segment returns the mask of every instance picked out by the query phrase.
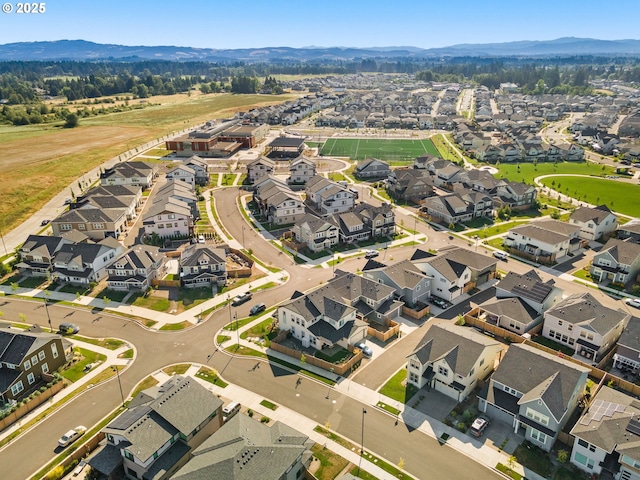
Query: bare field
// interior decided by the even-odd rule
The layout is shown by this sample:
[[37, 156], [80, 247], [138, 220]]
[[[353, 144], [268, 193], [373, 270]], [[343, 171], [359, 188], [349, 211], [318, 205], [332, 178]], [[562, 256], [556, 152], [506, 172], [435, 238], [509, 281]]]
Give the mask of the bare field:
[[[181, 101], [171, 97], [171, 102], [138, 110], [81, 119], [80, 126], [74, 129], [65, 129], [51, 125], [0, 128], [0, 142], [3, 154], [0, 158], [0, 213], [2, 231], [7, 231], [16, 227], [45, 204], [50, 199], [91, 169], [129, 149], [172, 132], [218, 117], [230, 115], [237, 111], [244, 111], [253, 107], [280, 103], [292, 98], [291, 96], [240, 95], [220, 94], [216, 95], [181, 96]], [[150, 101], [157, 102], [161, 97], [153, 97]]]

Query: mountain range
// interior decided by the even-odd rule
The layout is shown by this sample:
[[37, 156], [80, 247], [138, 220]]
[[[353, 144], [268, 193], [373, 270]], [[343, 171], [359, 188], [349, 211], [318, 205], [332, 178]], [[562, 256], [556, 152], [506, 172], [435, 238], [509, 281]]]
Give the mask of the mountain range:
[[414, 47], [378, 47], [362, 48], [340, 47], [306, 47], [302, 48], [276, 47], [233, 49], [200, 48], [169, 46], [130, 46], [111, 44], [100, 44], [82, 40], [67, 40], [11, 43], [0, 45], [0, 60], [36, 61], [43, 60], [65, 60], [86, 61], [109, 60], [140, 60], [145, 59], [187, 61], [227, 62], [240, 61], [246, 62], [307, 61], [400, 58], [433, 58], [447, 56], [466, 56], [499, 57], [503, 56], [534, 57], [590, 55], [640, 56], [640, 40], [631, 39], [621, 40], [602, 40], [587, 38], [566, 37], [547, 41], [522, 41], [482, 44], [459, 44], [446, 47], [425, 49]]

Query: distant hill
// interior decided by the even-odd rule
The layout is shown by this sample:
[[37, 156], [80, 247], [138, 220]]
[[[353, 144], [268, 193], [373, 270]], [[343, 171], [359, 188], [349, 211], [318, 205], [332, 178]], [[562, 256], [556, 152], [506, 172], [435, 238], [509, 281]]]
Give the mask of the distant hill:
[[223, 49], [168, 46], [129, 46], [110, 44], [101, 44], [80, 40], [66, 40], [39, 42], [20, 42], [0, 45], [0, 60], [19, 60], [23, 61], [44, 60], [138, 60], [143, 59], [224, 62], [236, 61], [255, 62], [270, 62], [278, 60], [299, 61], [326, 60], [350, 60], [358, 58], [422, 58], [446, 56], [530, 56], [587, 55], [623, 55], [636, 56], [640, 55], [640, 40], [604, 40], [568, 37], [547, 41], [522, 41], [487, 44], [462, 44], [439, 48], [425, 49], [414, 47], [382, 47], [360, 48], [338, 47], [307, 47], [303, 48], [273, 47], [242, 49]]

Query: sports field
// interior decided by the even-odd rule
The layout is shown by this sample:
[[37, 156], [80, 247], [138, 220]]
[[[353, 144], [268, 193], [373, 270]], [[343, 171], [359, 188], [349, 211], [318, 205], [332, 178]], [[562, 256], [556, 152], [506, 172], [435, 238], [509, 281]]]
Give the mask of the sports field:
[[321, 155], [343, 157], [349, 157], [350, 159], [357, 160], [373, 157], [381, 160], [392, 161], [411, 161], [417, 157], [428, 154], [440, 157], [441, 156], [433, 144], [429, 139], [417, 140], [389, 139], [339, 139], [329, 138], [324, 144], [321, 151]]

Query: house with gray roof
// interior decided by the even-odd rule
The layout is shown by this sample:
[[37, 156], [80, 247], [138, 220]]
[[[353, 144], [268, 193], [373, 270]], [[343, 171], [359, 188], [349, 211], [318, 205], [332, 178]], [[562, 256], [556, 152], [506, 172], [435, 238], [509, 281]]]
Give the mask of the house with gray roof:
[[304, 243], [313, 252], [319, 252], [325, 250], [330, 250], [332, 246], [337, 245], [339, 241], [339, 228], [330, 216], [325, 218], [307, 213], [296, 222], [291, 230], [297, 242]]
[[127, 162], [121, 162], [116, 164], [112, 167], [105, 169], [100, 175], [100, 182], [102, 186], [117, 185], [138, 186], [144, 189], [150, 188], [153, 184], [154, 179], [158, 176], [159, 170], [157, 166], [140, 161], [131, 161]]
[[310, 346], [318, 350], [338, 344], [344, 348], [350, 345], [354, 345], [364, 340], [367, 334], [367, 323], [386, 325], [400, 314], [402, 303], [394, 299], [395, 289], [367, 278], [338, 270], [334, 278], [322, 286], [306, 294], [295, 293], [289, 301], [278, 307], [279, 329], [289, 332], [306, 347]]
[[407, 356], [407, 382], [412, 384], [419, 388], [434, 389], [454, 399], [458, 402], [464, 401], [480, 380], [487, 378], [494, 368], [496, 362], [504, 349], [503, 345], [491, 338], [481, 334], [470, 328], [448, 324], [434, 324], [429, 329], [415, 350]]
[[395, 169], [390, 174], [386, 185], [386, 189], [389, 195], [396, 199], [415, 203], [419, 203], [424, 199], [434, 195], [434, 188], [433, 179], [427, 170], [421, 169]]
[[[164, 480], [172, 477], [188, 460], [192, 451], [200, 445], [222, 426], [222, 401], [216, 396], [192, 378], [175, 375], [161, 385], [152, 387], [139, 393], [129, 405], [127, 410], [110, 422], [102, 431], [106, 435], [107, 445], [103, 451], [89, 461], [90, 465], [107, 475], [105, 462], [101, 462], [101, 457], [107, 456], [117, 462], [115, 455], [109, 455], [110, 452], [119, 452], [119, 463], [123, 466], [126, 477], [131, 479]], [[113, 470], [117, 467], [117, 463], [108, 466]]]
[[269, 175], [258, 180], [254, 187], [253, 200], [257, 205], [261, 214], [267, 222], [276, 225], [287, 225], [294, 224], [305, 215], [304, 205], [299, 195], [292, 190], [286, 183]]
[[377, 268], [368, 269], [363, 272], [363, 276], [388, 286], [394, 288], [396, 298], [412, 308], [421, 303], [425, 304], [430, 296], [431, 286], [431, 279], [409, 260], [405, 260], [388, 266], [383, 265]]
[[622, 240], [610, 238], [601, 250], [594, 255], [590, 269], [591, 277], [598, 282], [616, 282], [624, 285], [636, 282], [640, 271], [640, 244], [634, 243], [629, 240]]
[[358, 162], [358, 163], [354, 171], [354, 176], [359, 179], [380, 179], [387, 178], [391, 172], [390, 167], [388, 163], [375, 158], [369, 158]]
[[411, 262], [427, 276], [431, 278], [431, 294], [442, 299], [449, 301], [453, 300], [472, 288], [474, 284], [471, 280], [471, 271], [469, 267], [463, 263], [448, 255], [444, 254], [426, 258], [420, 257]]
[[316, 163], [311, 159], [304, 156], [300, 156], [292, 161], [289, 168], [290, 175], [287, 179], [287, 183], [290, 185], [305, 185], [309, 179], [316, 175]]
[[141, 244], [142, 245], [135, 245], [126, 251], [107, 268], [107, 282], [108, 288], [112, 290], [129, 291], [133, 290], [140, 291], [145, 291], [151, 287], [151, 282], [156, 279], [161, 279], [164, 277], [165, 265], [165, 256], [160, 252], [158, 247]]
[[564, 427], [575, 410], [585, 391], [589, 369], [531, 346], [523, 344], [511, 344], [490, 380], [480, 392], [478, 396], [479, 402], [478, 408], [490, 418], [507, 424], [518, 434], [523, 434], [527, 440], [546, 451], [550, 451], [560, 430]]
[[26, 240], [20, 247], [19, 251], [20, 255], [20, 261], [16, 266], [21, 275], [46, 276], [51, 274], [53, 267], [53, 263], [55, 254], [65, 243], [74, 243], [62, 237], [58, 236], [34, 235], [29, 235]]
[[196, 288], [217, 285], [225, 285], [227, 280], [226, 259], [227, 253], [225, 248], [214, 248], [206, 245], [198, 244], [193, 244], [184, 249], [181, 254], [179, 262], [179, 269], [181, 284], [188, 288]]
[[271, 176], [275, 174], [276, 162], [266, 157], [259, 157], [259, 158], [249, 163], [247, 166], [248, 177], [251, 184], [254, 185], [260, 180], [265, 177]]
[[61, 246], [55, 254], [53, 261], [53, 267], [51, 271], [51, 276], [54, 281], [86, 286], [98, 282], [107, 276], [107, 267], [119, 256], [123, 249], [122, 245], [114, 239], [108, 238], [98, 242], [66, 243]]
[[333, 181], [318, 175], [309, 179], [305, 186], [306, 200], [307, 205], [314, 209], [321, 215], [328, 215], [334, 213], [340, 213], [348, 211], [355, 206], [356, 194], [345, 187]]
[[636, 243], [640, 243], [640, 219], [636, 218], [623, 225], [619, 225], [617, 230], [619, 239], [627, 239], [629, 238]]
[[24, 331], [11, 328], [0, 328], [0, 404], [3, 405], [18, 402], [51, 380], [51, 374], [56, 371], [73, 357], [72, 344], [67, 340], [59, 335], [33, 330]]
[[616, 229], [618, 225], [617, 216], [605, 205], [601, 205], [593, 208], [581, 206], [572, 213], [569, 219], [569, 224], [578, 225], [580, 229], [578, 236], [585, 240], [598, 240], [604, 237], [610, 236]]
[[216, 432], [192, 452], [190, 460], [171, 479], [176, 480], [197, 480], [218, 478], [228, 480], [298, 480], [303, 478], [312, 458], [311, 448], [314, 443], [305, 435], [278, 421], [271, 425], [267, 425], [246, 415], [240, 414], [231, 418]]
[[595, 395], [591, 403], [570, 431], [574, 439], [570, 462], [579, 469], [591, 475], [596, 475], [600, 478], [616, 478], [628, 480], [636, 480], [640, 477], [638, 470], [640, 459], [640, 402], [633, 396], [603, 385]]
[[544, 324], [542, 332], [542, 336], [556, 341], [575, 350], [575, 354], [592, 362], [597, 362], [615, 345], [629, 321], [631, 315], [621, 309], [613, 309], [606, 307], [599, 302], [589, 293], [571, 295], [557, 303], [554, 307], [544, 312]]
[[171, 180], [183, 182], [188, 185], [192, 188], [195, 188], [196, 180], [196, 171], [189, 166], [185, 165], [179, 165], [166, 172], [166, 179]]
[[556, 220], [546, 220], [533, 222], [512, 228], [504, 239], [504, 245], [509, 248], [510, 253], [528, 258], [541, 263], [551, 263], [580, 248], [580, 240], [578, 236], [581, 227]]
[[194, 223], [192, 214], [193, 212], [189, 205], [183, 201], [173, 196], [163, 196], [161, 201], [160, 199], [149, 208], [143, 218], [143, 224], [145, 231], [145, 235], [149, 236], [156, 235], [161, 238], [172, 237], [190, 237], [193, 233]]
[[107, 237], [119, 238], [121, 234], [125, 233], [127, 222], [127, 208], [123, 207], [113, 208], [84, 208], [72, 209], [62, 213], [62, 214], [50, 222], [54, 236], [60, 236], [75, 229], [92, 239], [98, 241]]
[[199, 185], [206, 185], [209, 181], [209, 165], [205, 160], [198, 156], [194, 155], [184, 162], [184, 165], [190, 168], [194, 171], [195, 177], [195, 183]]
[[555, 303], [562, 299], [562, 290], [555, 285], [555, 281], [551, 279], [545, 282], [533, 268], [529, 272], [522, 274], [511, 272], [507, 273], [496, 285], [496, 298], [500, 299], [509, 298], [519, 298], [530, 307], [540, 314], [552, 307]]
[[613, 358], [615, 367], [623, 371], [630, 371], [636, 375], [640, 370], [640, 318], [635, 317], [631, 317], [617, 342], [617, 348]]
[[490, 299], [477, 306], [472, 303], [471, 305], [472, 309], [478, 307], [477, 318], [490, 324], [495, 325], [518, 334], [523, 334], [543, 322], [543, 316], [519, 297], [514, 298]]

